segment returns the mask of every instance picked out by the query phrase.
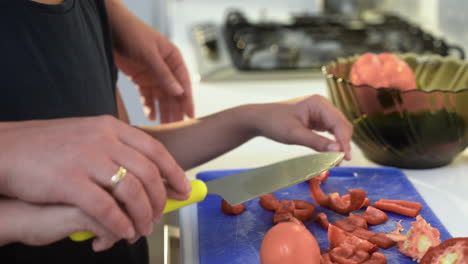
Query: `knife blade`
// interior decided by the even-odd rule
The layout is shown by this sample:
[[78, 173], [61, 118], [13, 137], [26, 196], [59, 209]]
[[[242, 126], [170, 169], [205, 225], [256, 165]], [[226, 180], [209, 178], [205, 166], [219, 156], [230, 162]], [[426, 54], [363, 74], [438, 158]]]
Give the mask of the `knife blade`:
[[[344, 153], [338, 152], [327, 152], [307, 155], [293, 158], [257, 168], [234, 174], [218, 179], [206, 182], [199, 180], [195, 180], [191, 181], [192, 189], [190, 196], [187, 200], [181, 201], [168, 199], [163, 214], [167, 213], [188, 205], [196, 203], [204, 200], [207, 194], [215, 194], [220, 196], [230, 204], [233, 205], [240, 204], [260, 196], [266, 194], [303, 182], [337, 165], [344, 158]], [[90, 232], [76, 232], [69, 236], [72, 241], [83, 241], [94, 237], [94, 234]]]
[[262, 167], [231, 175], [207, 182], [206, 183], [207, 189], [209, 194], [215, 194], [220, 196], [225, 200], [232, 205], [240, 204], [255, 198], [305, 181], [325, 171], [338, 164], [344, 156], [344, 153], [327, 152], [302, 156], [279, 162]]

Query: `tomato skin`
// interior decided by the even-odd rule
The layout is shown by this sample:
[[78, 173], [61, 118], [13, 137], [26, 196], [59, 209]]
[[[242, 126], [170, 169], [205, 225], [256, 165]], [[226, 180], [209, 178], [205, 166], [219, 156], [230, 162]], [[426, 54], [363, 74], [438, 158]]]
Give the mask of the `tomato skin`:
[[283, 222], [272, 227], [264, 236], [260, 249], [260, 259], [262, 264], [320, 264], [321, 260], [320, 249], [316, 240], [307, 228], [301, 224], [290, 222]]
[[411, 90], [417, 88], [416, 79], [413, 71], [409, 65], [403, 60], [392, 54], [388, 53], [375, 54], [371, 53], [365, 53], [358, 58], [353, 65], [350, 74], [350, 81], [355, 85], [367, 85], [376, 88], [393, 88], [401, 90]]
[[468, 237], [459, 237], [457, 238], [452, 238], [444, 241], [438, 245], [430, 248], [423, 257], [420, 262], [420, 264], [433, 264], [438, 263], [439, 258], [449, 253], [456, 253], [458, 256], [457, 261], [452, 264], [468, 264]]

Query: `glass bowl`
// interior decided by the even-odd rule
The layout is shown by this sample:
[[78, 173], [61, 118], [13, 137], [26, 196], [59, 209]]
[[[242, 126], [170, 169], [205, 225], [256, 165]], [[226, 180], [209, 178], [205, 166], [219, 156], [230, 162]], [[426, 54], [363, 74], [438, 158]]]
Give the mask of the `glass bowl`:
[[358, 57], [340, 58], [322, 68], [322, 72], [327, 82], [329, 96], [336, 107], [338, 107], [353, 124], [354, 128], [353, 140], [368, 159], [382, 165], [406, 168], [418, 169], [439, 167], [448, 164], [461, 152], [468, 146], [468, 62], [450, 57], [442, 57], [438, 55], [409, 54], [395, 54], [406, 61], [414, 71], [419, 89], [402, 91], [396, 89], [381, 87], [376, 88], [364, 85], [358, 86], [352, 84], [349, 80], [349, 75], [352, 65]]

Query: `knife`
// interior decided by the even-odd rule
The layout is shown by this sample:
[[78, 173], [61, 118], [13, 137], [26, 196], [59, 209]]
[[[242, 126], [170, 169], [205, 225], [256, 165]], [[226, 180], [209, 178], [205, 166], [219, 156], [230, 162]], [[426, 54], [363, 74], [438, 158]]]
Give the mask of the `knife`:
[[[190, 196], [187, 200], [181, 201], [168, 199], [164, 210], [164, 214], [197, 202], [204, 200], [207, 194], [215, 194], [220, 196], [230, 204], [234, 205], [242, 203], [263, 195], [303, 182], [337, 165], [344, 158], [344, 153], [338, 152], [326, 152], [313, 154], [297, 157], [254, 169], [249, 170], [206, 182], [199, 180], [195, 180], [191, 181], [192, 189]], [[83, 241], [95, 236], [90, 232], [78, 232], [70, 235], [70, 239], [74, 241]]]

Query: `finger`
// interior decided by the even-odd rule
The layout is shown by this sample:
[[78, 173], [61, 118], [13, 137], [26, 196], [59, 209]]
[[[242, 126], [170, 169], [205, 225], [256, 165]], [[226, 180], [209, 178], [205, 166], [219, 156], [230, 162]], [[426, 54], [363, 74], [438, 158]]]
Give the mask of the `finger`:
[[173, 109], [174, 107], [172, 119], [173, 122], [182, 121], [184, 118], [184, 109], [183, 100], [180, 99], [182, 98], [172, 98], [173, 103], [172, 104]]
[[182, 194], [176, 191], [169, 187], [166, 189], [167, 197], [167, 198], [176, 200], [183, 201], [188, 199], [190, 195], [188, 193], [184, 194]]
[[[32, 205], [26, 205], [30, 209], [34, 209], [35, 213], [34, 226], [37, 230], [32, 230], [26, 234], [25, 239], [21, 242], [31, 245], [36, 245], [36, 246], [49, 244], [63, 239], [73, 233], [82, 231], [86, 231], [94, 233], [98, 239], [106, 242], [106, 248], [110, 247], [114, 243], [120, 239], [91, 217], [84, 213], [81, 209], [72, 206], [58, 205], [48, 205], [44, 206]], [[42, 234], [36, 236], [31, 235], [39, 231]], [[46, 232], [50, 229], [54, 231]], [[44, 237], [41, 240], [40, 237]]]
[[153, 94], [152, 90], [147, 87], [139, 87], [138, 89], [140, 93], [141, 97], [141, 102], [143, 106], [143, 110], [145, 115], [146, 115], [149, 120], [155, 120], [156, 118], [156, 111], [154, 94]]
[[160, 98], [159, 100], [159, 104], [160, 120], [161, 124], [165, 124], [170, 122], [170, 116], [171, 110], [169, 100], [168, 102], [169, 98]]
[[118, 200], [132, 220], [138, 234], [146, 234], [150, 232], [150, 226], [152, 225], [153, 211], [145, 190], [141, 182], [128, 170], [127, 171], [126, 176], [121, 179], [114, 187], [111, 182], [111, 177], [120, 169], [114, 162], [112, 166], [106, 166], [112, 169], [104, 169], [93, 175], [93, 178], [97, 184], [111, 191], [116, 200]]
[[345, 152], [345, 159], [350, 161], [351, 155], [351, 150], [350, 143], [353, 131], [353, 126], [340, 111], [324, 98], [320, 98], [319, 102], [319, 106], [309, 104], [311, 111], [319, 111], [320, 116], [319, 120], [322, 120], [323, 124], [321, 124], [326, 130], [334, 135], [339, 146], [338, 151], [342, 151]]
[[181, 101], [177, 99], [181, 97], [169, 97], [171, 98], [167, 98], [166, 103], [167, 103], [168, 113], [169, 119], [168, 117], [168, 122], [175, 122], [183, 120], [183, 117], [184, 113], [182, 112], [182, 108]]
[[58, 226], [63, 225], [63, 223], [74, 223], [75, 226], [71, 233], [83, 231], [92, 232], [96, 237], [92, 243], [93, 250], [97, 252], [105, 250], [111, 248], [120, 238], [113, 234], [101, 224], [91, 217], [86, 214], [81, 210], [77, 208], [72, 208], [68, 210], [72, 213], [69, 214], [70, 218], [65, 220], [61, 222]]
[[[116, 237], [127, 238], [133, 238], [136, 233], [131, 221], [119, 206], [113, 197], [99, 186], [91, 182], [82, 182], [84, 183], [65, 184], [61, 184], [62, 188], [64, 188], [67, 196], [63, 201], [69, 202], [81, 209], [87, 214], [91, 216], [113, 233]], [[74, 180], [69, 179], [70, 183]]]
[[187, 193], [191, 191], [191, 186], [189, 182], [186, 178], [184, 172], [167, 150], [160, 142], [138, 129], [129, 126], [121, 122], [116, 122], [116, 131], [119, 131], [119, 137], [121, 142], [138, 151], [156, 164], [163, 178], [165, 178], [170, 187], [178, 192], [183, 193]]
[[184, 90], [180, 83], [176, 79], [164, 60], [163, 60], [158, 52], [153, 52], [152, 57], [147, 59], [152, 71], [155, 75], [157, 79], [161, 82], [163, 89], [168, 92], [171, 96], [178, 96], [183, 94]]
[[[134, 175], [142, 182], [145, 193], [149, 199], [152, 209], [152, 221], [156, 221], [160, 219], [166, 203], [166, 189], [165, 187], [159, 171], [155, 164], [145, 156], [139, 152], [123, 144], [120, 144], [111, 151], [111, 156], [114, 161], [124, 167]], [[149, 234], [143, 233], [147, 235]]]
[[171, 54], [171, 57], [166, 59], [167, 63], [170, 67], [172, 72], [173, 72], [175, 77], [179, 82], [184, 90], [184, 94], [182, 98], [181, 103], [183, 107], [182, 111], [189, 117], [192, 118], [194, 117], [194, 105], [192, 89], [189, 73], [185, 64], [183, 58], [178, 50], [177, 50]]
[[338, 151], [336, 143], [328, 138], [321, 136], [310, 130], [306, 128], [302, 127], [298, 127], [297, 129], [292, 130], [289, 136], [290, 143], [299, 145], [303, 145], [311, 148], [317, 151], [321, 152], [334, 151]]
[[342, 113], [337, 110], [335, 111], [330, 111], [327, 115], [331, 115], [329, 123], [331, 124], [330, 128], [330, 132], [335, 136], [336, 140], [340, 146], [340, 151], [343, 151], [345, 154], [345, 159], [350, 161], [351, 157], [351, 147], [350, 143], [352, 138], [353, 128], [352, 124], [346, 119]]

